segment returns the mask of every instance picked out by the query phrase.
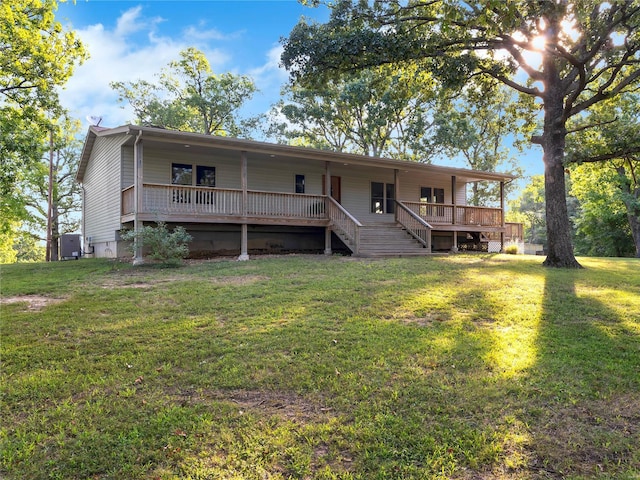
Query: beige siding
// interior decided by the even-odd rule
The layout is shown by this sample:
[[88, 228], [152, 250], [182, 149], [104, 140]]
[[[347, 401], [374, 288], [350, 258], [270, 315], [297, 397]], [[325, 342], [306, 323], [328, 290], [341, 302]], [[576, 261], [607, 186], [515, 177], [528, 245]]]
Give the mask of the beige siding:
[[97, 137], [86, 170], [83, 184], [85, 192], [84, 199], [84, 230], [85, 242], [90, 236], [92, 244], [108, 242], [114, 242], [116, 237], [116, 231], [120, 229], [121, 189], [121, 144], [124, 139], [123, 136]]
[[223, 188], [240, 188], [240, 161], [239, 154], [235, 153], [228, 155], [220, 156], [218, 155], [214, 156], [195, 153], [181, 153], [171, 150], [166, 151], [145, 147], [143, 154], [143, 160], [144, 182], [148, 183], [171, 184], [171, 167], [172, 163], [177, 163], [206, 166], [212, 166], [216, 168], [216, 187]]
[[[400, 179], [400, 191], [399, 200], [410, 201], [420, 201], [420, 191], [421, 187], [444, 188], [445, 194], [445, 204], [452, 204], [451, 186], [451, 176], [439, 175], [417, 175], [413, 174], [401, 174]], [[456, 195], [457, 204], [462, 205], [466, 204], [466, 196], [464, 184], [458, 183]]]
[[248, 188], [252, 190], [273, 191], [291, 193], [295, 192], [295, 174], [305, 175], [305, 194], [322, 194], [322, 176], [325, 170], [323, 162], [311, 163], [302, 163], [287, 159], [278, 161], [276, 165], [249, 158], [247, 164]]
[[134, 174], [134, 155], [133, 146], [122, 146], [122, 180], [121, 185], [122, 189], [126, 188], [133, 185], [135, 181]]

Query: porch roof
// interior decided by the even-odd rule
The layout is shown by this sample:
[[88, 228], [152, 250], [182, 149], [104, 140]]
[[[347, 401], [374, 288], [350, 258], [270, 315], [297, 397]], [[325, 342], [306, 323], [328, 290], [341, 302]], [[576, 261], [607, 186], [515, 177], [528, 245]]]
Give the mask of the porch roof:
[[511, 174], [480, 171], [384, 158], [374, 157], [294, 146], [278, 144], [228, 137], [214, 136], [147, 126], [125, 125], [114, 128], [108, 128], [91, 126], [87, 133], [76, 177], [77, 182], [82, 182], [96, 137], [116, 135], [127, 135], [123, 143], [133, 143], [138, 136], [147, 141], [208, 149], [223, 149], [228, 151], [249, 152], [265, 156], [267, 161], [271, 158], [294, 158], [298, 160], [339, 162], [345, 165], [355, 165], [376, 167], [454, 176], [465, 182], [484, 181], [510, 181], [517, 177]]

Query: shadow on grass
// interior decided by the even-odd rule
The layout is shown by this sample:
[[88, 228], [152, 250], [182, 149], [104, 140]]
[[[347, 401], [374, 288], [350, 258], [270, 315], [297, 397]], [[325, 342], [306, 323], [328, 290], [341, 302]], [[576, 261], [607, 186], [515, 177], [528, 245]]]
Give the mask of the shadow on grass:
[[626, 319], [591, 295], [591, 286], [582, 281], [583, 271], [561, 271], [546, 275], [543, 308], [538, 339], [538, 360], [529, 373], [532, 388], [537, 392], [537, 399], [533, 403], [535, 410], [530, 412], [531, 450], [532, 466], [553, 477], [579, 476], [590, 477], [603, 475], [618, 478], [636, 478], [640, 473], [640, 343], [637, 333], [625, 326]]
[[[19, 314], [20, 325], [42, 324], [31, 345], [20, 345], [24, 375], [17, 371], [11, 382], [24, 381], [13, 401], [23, 409], [8, 454], [27, 455], [16, 464], [51, 465], [47, 474], [24, 468], [27, 477], [190, 478], [262, 477], [287, 478], [555, 478], [585, 476], [630, 476], [639, 470], [639, 344], [620, 316], [590, 296], [578, 272], [547, 271], [535, 264], [521, 266], [497, 256], [460, 257], [451, 261], [308, 262], [303, 264], [268, 260], [200, 269], [197, 283], [184, 278], [137, 288], [99, 290], [102, 301], [92, 303], [96, 289], [82, 294], [79, 302], [52, 306], [44, 312]], [[34, 381], [50, 373], [52, 384]], [[220, 273], [229, 274], [228, 283], [222, 283]], [[532, 290], [516, 297], [529, 283]], [[250, 274], [251, 282], [239, 281]]]

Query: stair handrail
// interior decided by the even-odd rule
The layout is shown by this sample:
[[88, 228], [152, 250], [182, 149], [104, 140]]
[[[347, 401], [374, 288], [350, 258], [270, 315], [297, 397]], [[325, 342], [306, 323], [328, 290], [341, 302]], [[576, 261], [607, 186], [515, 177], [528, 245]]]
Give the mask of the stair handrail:
[[396, 212], [396, 221], [411, 235], [418, 241], [424, 245], [430, 252], [431, 248], [431, 235], [430, 233], [433, 228], [431, 225], [401, 202], [396, 200], [395, 203], [397, 207]]
[[360, 245], [360, 229], [363, 225], [341, 205], [336, 200], [330, 196], [326, 196], [327, 206], [327, 211], [331, 226], [344, 235], [354, 246], [353, 251], [354, 255], [359, 253]]

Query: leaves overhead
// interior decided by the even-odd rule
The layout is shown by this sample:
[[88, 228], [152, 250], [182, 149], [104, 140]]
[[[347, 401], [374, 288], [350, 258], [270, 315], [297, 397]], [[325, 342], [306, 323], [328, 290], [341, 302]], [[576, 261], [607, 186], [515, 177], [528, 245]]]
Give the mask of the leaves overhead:
[[74, 67], [87, 57], [86, 51], [73, 31], [66, 30], [55, 20], [56, 0], [3, 0], [0, 4], [0, 157], [3, 165], [0, 171], [0, 231], [9, 231], [11, 223], [24, 217], [26, 212], [20, 187], [25, 175], [40, 159], [42, 147], [50, 130], [56, 130], [56, 120], [63, 115], [59, 101], [57, 88], [63, 86], [72, 74]]
[[246, 126], [254, 120], [238, 121], [239, 109], [255, 94], [256, 88], [252, 80], [246, 76], [239, 76], [228, 73], [216, 74], [212, 72], [210, 65], [204, 54], [195, 48], [189, 48], [180, 52], [180, 59], [172, 62], [157, 75], [157, 83], [140, 80], [129, 82], [114, 82], [110, 85], [120, 94], [120, 101], [128, 101], [133, 108], [138, 122], [180, 130], [207, 134], [241, 136], [247, 136]]
[[275, 107], [271, 132], [283, 139], [316, 147], [359, 154], [429, 162], [435, 149], [430, 137], [432, 125], [431, 112], [438, 100], [438, 90], [428, 74], [414, 68], [396, 69], [385, 65], [346, 75], [329, 81], [324, 85], [310, 88], [300, 85], [289, 86], [285, 91], [288, 101], [282, 101]]

